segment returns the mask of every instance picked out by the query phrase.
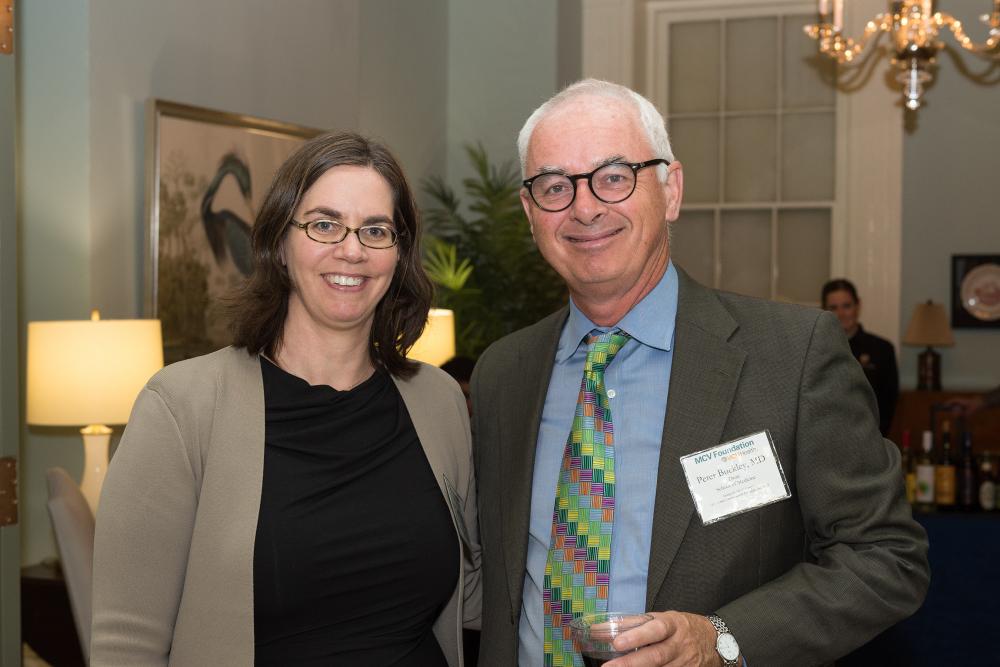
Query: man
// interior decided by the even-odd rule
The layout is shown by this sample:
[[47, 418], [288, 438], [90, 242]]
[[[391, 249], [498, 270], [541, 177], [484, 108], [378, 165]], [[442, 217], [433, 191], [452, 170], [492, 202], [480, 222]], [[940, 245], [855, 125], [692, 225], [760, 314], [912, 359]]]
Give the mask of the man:
[[[662, 117], [648, 101], [624, 87], [591, 80], [573, 84], [530, 116], [517, 141], [526, 182], [520, 196], [541, 254], [568, 283], [570, 306], [493, 344], [480, 359], [471, 382], [484, 566], [484, 595], [481, 667], [583, 664], [573, 654], [566, 622], [583, 610], [650, 611], [654, 619], [618, 638], [615, 649], [642, 649], [606, 664], [611, 666], [748, 664], [752, 667], [829, 663], [917, 609], [927, 588], [926, 538], [904, 502], [898, 452], [880, 437], [874, 415], [874, 398], [832, 314], [713, 291], [694, 282], [670, 262], [669, 224], [678, 218], [683, 189], [682, 168], [671, 153]], [[713, 465], [719, 474], [687, 476], [704, 460], [739, 461], [748, 442], [767, 464]], [[742, 498], [732, 486], [747, 483], [763, 495]], [[725, 495], [743, 509], [717, 515]]]

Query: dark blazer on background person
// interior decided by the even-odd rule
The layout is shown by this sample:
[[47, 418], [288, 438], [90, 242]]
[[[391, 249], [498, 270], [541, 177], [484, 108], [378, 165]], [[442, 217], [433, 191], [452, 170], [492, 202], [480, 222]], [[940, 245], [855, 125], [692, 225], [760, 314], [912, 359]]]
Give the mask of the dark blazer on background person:
[[[709, 290], [679, 270], [679, 295], [672, 368], [656, 490], [645, 608], [720, 614], [733, 632], [750, 667], [829, 663], [920, 607], [929, 581], [926, 536], [905, 502], [897, 448], [881, 438], [874, 416], [874, 396], [834, 316], [822, 311]], [[569, 309], [564, 309], [493, 344], [481, 357], [472, 380], [474, 445], [480, 503], [479, 516], [484, 569], [481, 667], [516, 666], [536, 442], [557, 343]], [[696, 513], [678, 457], [766, 429], [771, 431], [792, 498], [704, 526]]]
[[[161, 665], [228, 665], [243, 667], [254, 664], [253, 562], [264, 467], [265, 405], [259, 357], [231, 347], [207, 355], [177, 363], [160, 371], [141, 392], [103, 488], [96, 530], [94, 600], [92, 664], [130, 667]], [[459, 573], [456, 588], [434, 624], [433, 631], [450, 667], [461, 665], [461, 628], [478, 626], [480, 599], [475, 485], [465, 399], [454, 380], [435, 367], [423, 364], [410, 380], [394, 379], [451, 515], [459, 540]], [[153, 567], [157, 577], [148, 580]]]
[[899, 393], [899, 377], [894, 348], [892, 343], [865, 330], [859, 322], [857, 332], [848, 340], [852, 354], [858, 360], [874, 392], [878, 407], [880, 432], [887, 437], [891, 429]]

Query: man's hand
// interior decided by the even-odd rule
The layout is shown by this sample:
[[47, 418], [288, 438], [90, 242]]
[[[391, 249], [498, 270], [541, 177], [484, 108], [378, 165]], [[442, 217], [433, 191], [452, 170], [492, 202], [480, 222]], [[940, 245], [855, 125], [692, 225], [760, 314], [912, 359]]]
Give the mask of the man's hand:
[[672, 667], [692, 666], [721, 667], [721, 659], [715, 648], [718, 634], [707, 617], [683, 612], [670, 611], [665, 612], [648, 612], [654, 619], [623, 634], [614, 640], [614, 649], [621, 651], [641, 647], [639, 651], [606, 663], [604, 667], [658, 667], [668, 665]]

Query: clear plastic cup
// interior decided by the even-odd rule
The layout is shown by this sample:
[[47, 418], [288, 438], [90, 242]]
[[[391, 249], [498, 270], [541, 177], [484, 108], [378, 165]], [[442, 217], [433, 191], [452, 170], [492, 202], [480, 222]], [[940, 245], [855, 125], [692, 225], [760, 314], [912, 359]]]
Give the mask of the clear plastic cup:
[[602, 612], [604, 613], [585, 614], [570, 623], [571, 635], [586, 667], [598, 667], [615, 658], [623, 656], [638, 649], [630, 651], [618, 651], [613, 648], [612, 642], [618, 635], [652, 620], [653, 616], [643, 613]]

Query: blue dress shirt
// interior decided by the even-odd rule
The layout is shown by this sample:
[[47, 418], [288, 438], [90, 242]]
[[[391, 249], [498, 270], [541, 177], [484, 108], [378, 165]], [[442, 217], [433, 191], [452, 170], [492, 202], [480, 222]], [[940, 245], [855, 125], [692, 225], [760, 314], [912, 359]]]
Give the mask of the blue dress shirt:
[[611, 546], [609, 610], [623, 612], [645, 612], [648, 565], [661, 440], [667, 404], [677, 307], [678, 279], [676, 270], [671, 262], [658, 284], [613, 327], [597, 327], [570, 301], [570, 313], [558, 343], [555, 362], [544, 405], [537, 443], [532, 488], [528, 549], [519, 632], [519, 664], [523, 667], [543, 665], [543, 578], [550, 541], [553, 505], [565, 444], [570, 431], [586, 359], [585, 337], [593, 330], [604, 332], [619, 328], [633, 337], [618, 353], [604, 374], [615, 431], [616, 504]]

